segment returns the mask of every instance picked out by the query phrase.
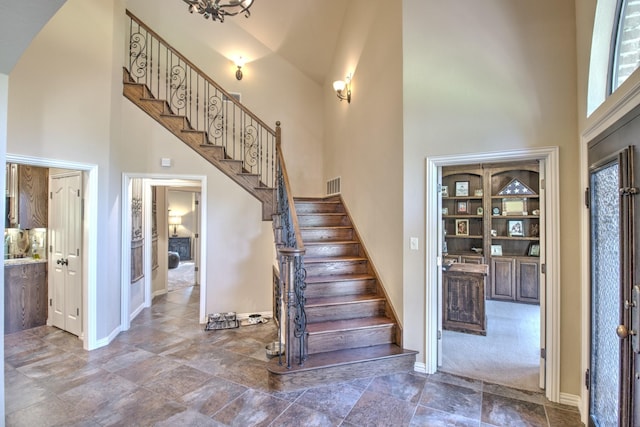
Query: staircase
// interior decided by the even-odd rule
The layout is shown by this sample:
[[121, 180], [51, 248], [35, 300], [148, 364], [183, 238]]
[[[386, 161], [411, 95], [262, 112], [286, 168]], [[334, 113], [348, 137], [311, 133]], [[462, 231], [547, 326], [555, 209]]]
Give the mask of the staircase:
[[[287, 283], [295, 287], [295, 297], [291, 295], [283, 278], [276, 275], [274, 283], [274, 313], [289, 333], [287, 363], [280, 365], [278, 357], [268, 364], [270, 386], [278, 391], [370, 376], [374, 373], [412, 371], [416, 352], [402, 349], [402, 332], [396, 316], [340, 197], [293, 199], [280, 146], [281, 137], [279, 125], [273, 130], [147, 26], [127, 10], [130, 21], [128, 27], [129, 51], [123, 73], [124, 96], [153, 118], [188, 146], [259, 200], [262, 204], [262, 220], [273, 220], [282, 274], [285, 260], [288, 273], [295, 272]], [[286, 313], [279, 312], [283, 301], [288, 304]], [[292, 362], [297, 352], [297, 362]]]
[[245, 189], [262, 203], [262, 220], [270, 221], [274, 212], [274, 188], [268, 187], [262, 182], [259, 174], [247, 172], [243, 166], [243, 161], [230, 158], [227, 154], [225, 147], [208, 143], [206, 132], [194, 129], [186, 116], [174, 114], [167, 101], [154, 97], [146, 84], [134, 82], [127, 69], [123, 68], [123, 92], [124, 96], [152, 117], [196, 152]]
[[371, 373], [409, 371], [413, 369], [416, 351], [402, 349], [402, 331], [371, 263], [340, 197], [335, 196], [327, 198], [295, 198], [295, 208], [305, 249], [304, 264], [306, 271], [305, 311], [307, 320], [308, 346], [308, 358], [302, 366], [297, 364], [288, 369], [278, 364], [278, 359], [272, 360], [268, 368], [270, 373], [270, 387], [277, 390], [283, 390], [371, 376]]

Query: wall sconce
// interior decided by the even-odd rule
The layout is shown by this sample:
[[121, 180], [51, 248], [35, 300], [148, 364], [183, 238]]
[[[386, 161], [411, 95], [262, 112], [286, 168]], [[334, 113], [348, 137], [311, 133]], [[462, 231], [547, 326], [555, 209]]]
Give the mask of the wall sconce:
[[[346, 99], [350, 104], [351, 98], [351, 84], [350, 84], [352, 76], [353, 75], [349, 74], [344, 81], [338, 80], [333, 83], [333, 87], [336, 92], [337, 96], [341, 101]], [[344, 94], [346, 90], [346, 95]]]
[[245, 64], [245, 60], [244, 58], [240, 56], [235, 60], [235, 64], [237, 67], [236, 74], [235, 72], [236, 79], [240, 81], [243, 77], [242, 68]]
[[173, 233], [172, 237], [177, 237], [177, 225], [181, 225], [181, 216], [177, 215], [170, 215], [168, 220], [170, 225], [173, 225]]

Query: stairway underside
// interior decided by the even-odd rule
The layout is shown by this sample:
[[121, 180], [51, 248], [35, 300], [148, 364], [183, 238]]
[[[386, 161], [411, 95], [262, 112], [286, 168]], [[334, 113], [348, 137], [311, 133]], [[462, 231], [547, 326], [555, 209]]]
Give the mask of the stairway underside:
[[202, 157], [217, 168], [242, 187], [262, 203], [262, 220], [270, 221], [274, 212], [275, 202], [275, 189], [265, 186], [260, 180], [260, 176], [244, 171], [242, 161], [230, 158], [225, 151], [224, 147], [208, 143], [206, 133], [192, 128], [187, 118], [183, 116], [174, 114], [166, 101], [155, 98], [146, 85], [134, 82], [127, 70], [123, 69], [124, 96], [148, 114]]
[[318, 198], [295, 198], [295, 208], [305, 250], [304, 265], [306, 272], [305, 309], [307, 324], [308, 359], [302, 364], [295, 364], [290, 367], [283, 366], [276, 357], [268, 365], [270, 387], [277, 390], [287, 390], [367, 377], [384, 373], [406, 372], [412, 370], [417, 352], [402, 348], [402, 335], [400, 325], [374, 268], [345, 207], [340, 197]]

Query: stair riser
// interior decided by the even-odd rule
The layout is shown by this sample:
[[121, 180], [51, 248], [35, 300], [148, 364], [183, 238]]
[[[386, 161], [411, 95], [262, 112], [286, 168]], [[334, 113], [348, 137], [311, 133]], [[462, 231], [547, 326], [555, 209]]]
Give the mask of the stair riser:
[[307, 202], [295, 201], [296, 211], [299, 213], [344, 213], [345, 211], [343, 205], [340, 203], [331, 203], [311, 202]]
[[298, 213], [298, 221], [300, 227], [321, 227], [342, 226], [346, 226], [350, 225], [348, 218], [344, 215], [307, 215]]
[[415, 358], [414, 353], [401, 356], [381, 359], [328, 367], [308, 371], [294, 372], [287, 375], [279, 375], [269, 372], [269, 385], [270, 389], [281, 391], [286, 391], [302, 389], [323, 385], [329, 385], [338, 382], [343, 382], [363, 378], [370, 378], [373, 372], [377, 375], [410, 372], [414, 370]]
[[336, 320], [344, 320], [383, 315], [385, 306], [384, 301], [368, 301], [364, 302], [326, 306], [307, 306], [305, 309], [308, 323], [313, 323]]
[[363, 274], [368, 273], [368, 265], [366, 261], [359, 262], [327, 262], [315, 264], [313, 263], [305, 263], [305, 268], [307, 273], [307, 277], [309, 277], [355, 274]]
[[331, 282], [307, 284], [307, 288], [305, 294], [306, 298], [339, 296], [352, 295], [360, 295], [371, 294], [375, 292], [376, 288], [375, 280], [371, 279], [369, 280], [357, 280], [349, 281]]
[[332, 244], [328, 243], [324, 245], [306, 245], [305, 247], [306, 251], [305, 256], [309, 258], [312, 257], [320, 257], [343, 256], [359, 256], [359, 244]]
[[393, 325], [383, 327], [367, 328], [323, 333], [317, 334], [309, 334], [308, 341], [308, 353], [312, 354], [345, 349], [364, 347], [375, 345], [391, 343], [394, 341], [395, 329]]
[[349, 228], [340, 228], [336, 229], [328, 228], [319, 228], [315, 229], [311, 228], [312, 229], [301, 229], [301, 234], [304, 241], [320, 241], [353, 240], [353, 229]]

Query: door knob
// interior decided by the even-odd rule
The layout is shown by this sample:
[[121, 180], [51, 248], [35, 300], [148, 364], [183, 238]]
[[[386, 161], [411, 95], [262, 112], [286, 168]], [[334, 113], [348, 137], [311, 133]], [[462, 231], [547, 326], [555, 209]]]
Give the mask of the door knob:
[[632, 336], [637, 334], [634, 330], [630, 330], [624, 325], [620, 325], [616, 328], [616, 332], [620, 339], [625, 339], [630, 335]]

